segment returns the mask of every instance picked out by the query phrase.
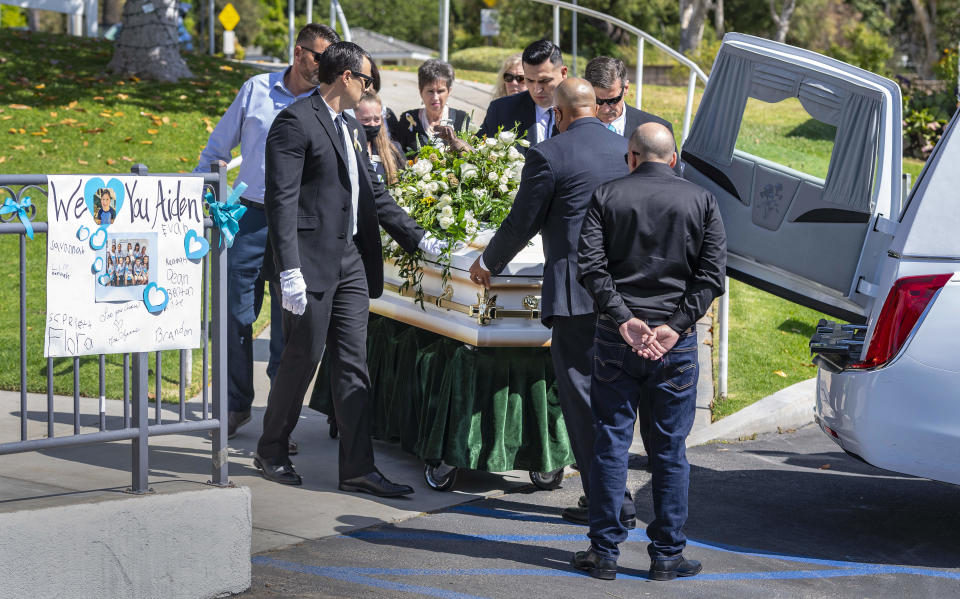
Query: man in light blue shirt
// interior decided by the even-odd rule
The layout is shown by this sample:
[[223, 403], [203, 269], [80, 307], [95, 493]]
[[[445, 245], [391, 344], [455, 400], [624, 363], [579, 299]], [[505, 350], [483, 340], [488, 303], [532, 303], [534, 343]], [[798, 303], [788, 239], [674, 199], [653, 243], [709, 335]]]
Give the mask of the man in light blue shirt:
[[[235, 184], [246, 183], [247, 187], [240, 202], [247, 207], [228, 255], [227, 369], [228, 373], [228, 438], [233, 438], [240, 427], [250, 421], [250, 410], [254, 397], [253, 374], [253, 326], [262, 304], [264, 285], [261, 270], [267, 239], [267, 229], [263, 206], [264, 190], [264, 154], [267, 135], [277, 114], [292, 103], [313, 93], [318, 83], [318, 59], [329, 45], [341, 41], [335, 30], [321, 24], [308, 24], [298, 34], [292, 64], [282, 72], [257, 75], [246, 81], [211, 135], [194, 172], [207, 172], [211, 165], [231, 160], [231, 150], [240, 144], [242, 161]], [[271, 344], [267, 373], [272, 382], [283, 347], [282, 339], [280, 298], [278, 293], [271, 293]], [[291, 453], [296, 453], [296, 445], [291, 441]]]

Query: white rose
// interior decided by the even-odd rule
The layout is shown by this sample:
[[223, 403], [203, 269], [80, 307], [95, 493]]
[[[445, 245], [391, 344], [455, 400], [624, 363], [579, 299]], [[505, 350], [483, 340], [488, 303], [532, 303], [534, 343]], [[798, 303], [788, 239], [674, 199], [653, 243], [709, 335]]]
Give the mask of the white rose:
[[444, 191], [449, 190], [449, 185], [443, 180], [441, 180], [437, 182], [438, 188], [439, 190]]
[[516, 197], [518, 189], [513, 189], [508, 195], [508, 196], [512, 201]]
[[518, 161], [523, 159], [523, 157], [515, 147], [511, 145], [507, 152], [508, 159], [514, 162]]
[[419, 160], [413, 164], [412, 169], [418, 176], [423, 176], [431, 172], [433, 167], [433, 163], [429, 160]]
[[515, 133], [511, 131], [502, 131], [498, 136], [499, 141], [505, 145], [510, 145], [515, 141], [516, 137]]
[[485, 142], [486, 146], [492, 148], [496, 146], [498, 144], [498, 140], [494, 138], [486, 138]]
[[517, 143], [523, 147], [527, 148], [531, 146], [529, 141], [524, 139], [519, 139], [521, 140], [517, 140]]
[[432, 181], [432, 182], [426, 184], [425, 186], [430, 193], [432, 194], [436, 193], [439, 189], [439, 185], [436, 181]]
[[494, 182], [498, 181], [499, 178], [495, 172], [490, 172], [487, 177], [489, 181]]
[[470, 163], [463, 163], [460, 168], [461, 179], [467, 180], [477, 176], [478, 170], [476, 166]]
[[506, 184], [502, 183], [498, 186], [498, 189], [503, 193], [507, 193], [508, 189], [508, 187]]
[[452, 218], [453, 214], [452, 207], [448, 205], [441, 207], [441, 213], [440, 213], [442, 217]]
[[498, 160], [503, 156], [499, 153], [494, 151], [490, 151], [492, 152], [489, 152], [489, 157], [491, 161], [496, 161]]
[[486, 190], [482, 188], [475, 188], [472, 192], [475, 197], [479, 200], [482, 200], [486, 195]]
[[438, 222], [443, 229], [446, 229], [455, 222], [452, 216], [448, 217], [442, 215], [438, 217]]
[[510, 178], [507, 173], [504, 173], [500, 178], [499, 180], [501, 184], [505, 185], [506, 184], [510, 181]]
[[443, 194], [439, 199], [437, 205], [442, 208], [442, 207], [450, 205], [452, 201], [452, 197], [448, 194]]

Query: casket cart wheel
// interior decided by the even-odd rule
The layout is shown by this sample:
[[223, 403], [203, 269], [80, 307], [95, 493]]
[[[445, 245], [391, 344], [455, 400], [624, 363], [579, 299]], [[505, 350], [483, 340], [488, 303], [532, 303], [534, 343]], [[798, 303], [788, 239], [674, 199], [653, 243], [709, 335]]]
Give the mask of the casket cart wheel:
[[564, 467], [551, 472], [543, 472], [529, 471], [530, 479], [536, 487], [542, 490], [554, 490], [560, 488], [564, 475]]
[[441, 462], [437, 464], [426, 464], [424, 472], [425, 481], [429, 487], [437, 491], [448, 491], [452, 489], [456, 482], [458, 468]]

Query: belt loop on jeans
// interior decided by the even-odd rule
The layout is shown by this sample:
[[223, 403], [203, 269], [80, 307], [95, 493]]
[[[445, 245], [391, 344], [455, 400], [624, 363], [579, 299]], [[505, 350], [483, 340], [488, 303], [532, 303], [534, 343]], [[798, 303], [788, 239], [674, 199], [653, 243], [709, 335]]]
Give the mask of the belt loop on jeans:
[[240, 204], [248, 208], [254, 208], [262, 210], [264, 209], [264, 205], [262, 201], [251, 200], [246, 198], [240, 197]]

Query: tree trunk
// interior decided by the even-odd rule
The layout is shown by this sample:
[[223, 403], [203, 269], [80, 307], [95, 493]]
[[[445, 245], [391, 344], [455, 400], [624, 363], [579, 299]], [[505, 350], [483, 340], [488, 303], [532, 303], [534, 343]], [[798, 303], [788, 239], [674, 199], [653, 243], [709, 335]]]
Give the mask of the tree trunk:
[[714, 25], [716, 33], [718, 39], [722, 39], [725, 33], [724, 14], [724, 0], [715, 0], [714, 11]]
[[103, 21], [107, 26], [122, 22], [122, 15], [124, 4], [124, 0], [105, 0], [103, 3]]
[[680, 52], [683, 53], [697, 49], [702, 39], [707, 10], [710, 6], [709, 0], [680, 0], [680, 23], [681, 27], [680, 38]]
[[784, 44], [788, 32], [791, 18], [796, 6], [796, 0], [784, 0], [779, 14], [775, 6], [777, 0], [769, 0], [770, 12], [776, 28], [774, 40]]
[[[930, 72], [932, 65], [936, 63], [939, 57], [937, 53], [936, 34], [932, 20], [923, 0], [911, 0], [918, 23], [924, 36], [925, 48], [925, 57], [921, 71], [924, 76], [927, 76]], [[934, 0], [930, 0], [930, 4], [935, 6]]]
[[177, 0], [127, 0], [123, 10], [122, 29], [115, 45], [115, 54], [107, 67], [114, 72], [133, 75], [143, 78], [167, 81], [176, 81], [181, 78], [188, 78], [193, 76], [180, 54], [177, 34], [178, 4]]

